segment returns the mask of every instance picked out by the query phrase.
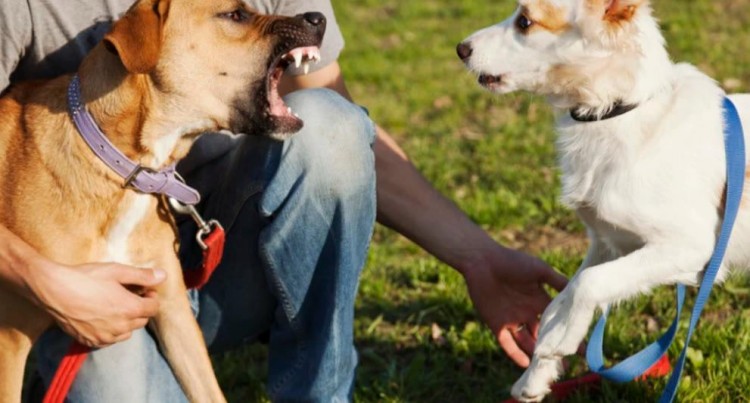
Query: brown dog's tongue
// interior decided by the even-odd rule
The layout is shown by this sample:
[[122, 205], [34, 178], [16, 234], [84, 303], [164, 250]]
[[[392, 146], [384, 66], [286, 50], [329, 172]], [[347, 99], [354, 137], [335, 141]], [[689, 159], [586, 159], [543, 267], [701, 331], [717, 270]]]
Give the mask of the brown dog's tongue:
[[281, 97], [278, 90], [279, 83], [283, 72], [283, 68], [276, 68], [270, 78], [270, 83], [268, 96], [269, 108], [269, 113], [273, 116], [281, 117], [292, 116], [292, 111], [285, 103]]

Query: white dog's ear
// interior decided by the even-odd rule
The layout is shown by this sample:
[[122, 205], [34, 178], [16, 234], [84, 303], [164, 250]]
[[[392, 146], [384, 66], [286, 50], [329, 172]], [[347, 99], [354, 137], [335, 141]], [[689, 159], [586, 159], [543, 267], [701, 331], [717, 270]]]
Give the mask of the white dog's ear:
[[583, 37], [594, 43], [601, 45], [604, 49], [617, 49], [621, 50], [628, 49], [634, 50], [639, 48], [638, 31], [643, 24], [637, 24], [636, 21], [651, 14], [651, 9], [648, 0], [584, 0], [583, 7], [578, 15], [576, 23], [581, 32]]
[[605, 0], [606, 7], [604, 13], [604, 20], [608, 22], [618, 24], [631, 21], [637, 11], [647, 0]]

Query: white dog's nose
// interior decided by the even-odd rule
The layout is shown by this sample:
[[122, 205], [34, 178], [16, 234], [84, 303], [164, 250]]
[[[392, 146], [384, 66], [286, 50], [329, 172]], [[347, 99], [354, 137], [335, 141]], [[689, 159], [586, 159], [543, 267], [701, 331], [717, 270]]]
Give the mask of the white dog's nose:
[[471, 57], [473, 50], [471, 44], [468, 42], [463, 42], [458, 45], [456, 50], [458, 55], [462, 61], [466, 61], [469, 57]]

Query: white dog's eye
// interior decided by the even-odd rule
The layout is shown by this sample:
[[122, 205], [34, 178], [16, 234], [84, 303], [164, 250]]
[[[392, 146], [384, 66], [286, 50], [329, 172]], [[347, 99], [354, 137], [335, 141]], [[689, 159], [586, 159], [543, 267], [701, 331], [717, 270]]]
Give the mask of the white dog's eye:
[[526, 15], [522, 14], [520, 14], [516, 20], [515, 24], [521, 33], [526, 33], [533, 24], [533, 23]]

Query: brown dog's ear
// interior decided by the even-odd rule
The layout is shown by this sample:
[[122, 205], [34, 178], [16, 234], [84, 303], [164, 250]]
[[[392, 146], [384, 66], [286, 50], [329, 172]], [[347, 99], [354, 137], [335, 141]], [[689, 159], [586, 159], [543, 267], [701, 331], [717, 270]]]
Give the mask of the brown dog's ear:
[[627, 22], [631, 20], [640, 6], [644, 4], [646, 0], [609, 0], [608, 5], [605, 10], [604, 20], [613, 23], [618, 23]]
[[132, 6], [121, 19], [115, 22], [111, 30], [104, 38], [105, 43], [109, 49], [113, 49], [118, 55], [126, 69], [132, 73], [142, 74], [147, 73], [155, 68], [161, 48], [163, 24], [166, 18], [169, 4], [169, 0], [141, 0]]

